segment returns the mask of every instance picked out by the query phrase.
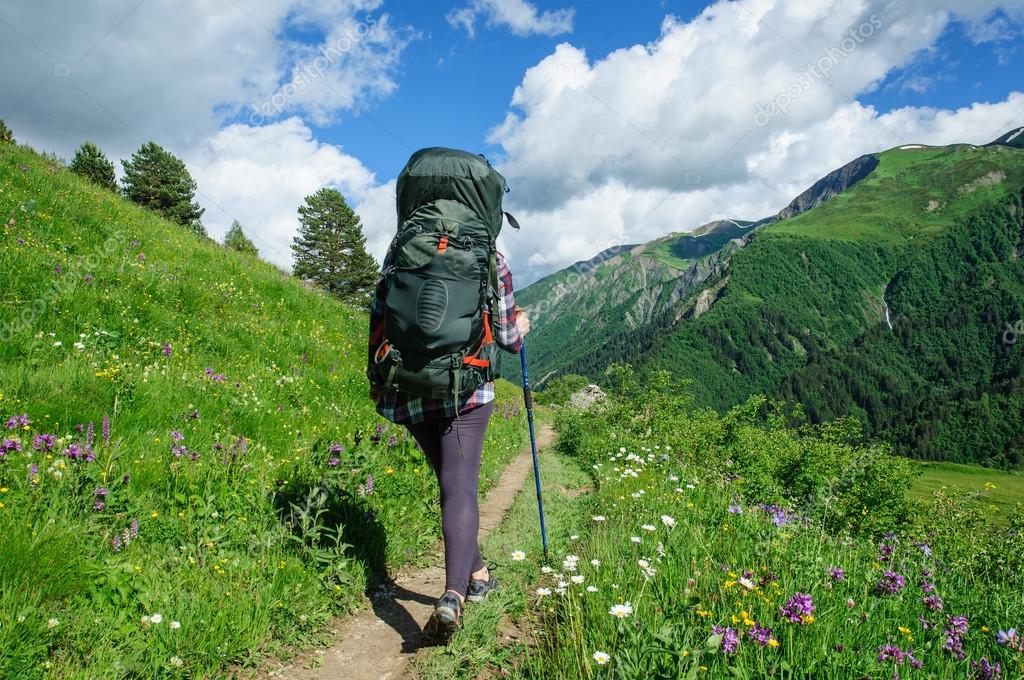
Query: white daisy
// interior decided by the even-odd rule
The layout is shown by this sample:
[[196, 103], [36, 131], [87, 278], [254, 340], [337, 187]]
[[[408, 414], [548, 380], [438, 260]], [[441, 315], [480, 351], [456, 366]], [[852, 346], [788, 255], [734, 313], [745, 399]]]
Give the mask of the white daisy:
[[601, 651], [595, 651], [593, 655], [594, 661], [599, 665], [605, 665], [610, 662], [611, 657], [608, 653]]
[[539, 596], [543, 597], [551, 595], [551, 588], [542, 587], [541, 588], [537, 588], [535, 592]]
[[588, 585], [586, 589], [588, 591], [586, 592], [594, 593], [598, 592], [599, 589], [595, 586], [591, 585]]
[[642, 541], [641, 537], [636, 536], [632, 536], [630, 540], [634, 543], [639, 545]]
[[645, 524], [640, 527], [645, 531], [652, 532], [656, 530], [656, 526], [649, 524]]
[[599, 560], [595, 558], [590, 561], [590, 564], [595, 568], [600, 566], [601, 564], [600, 560]]
[[624, 619], [628, 617], [634, 612], [630, 602], [613, 605], [608, 612], [613, 616], [620, 619]]
[[578, 585], [583, 583], [585, 579], [582, 574], [574, 575], [570, 578], [571, 582]]
[[661, 518], [662, 523], [667, 527], [672, 528], [676, 526], [676, 521], [673, 517], [666, 515], [662, 515]]
[[163, 619], [162, 614], [157, 613], [150, 615], [149, 620], [151, 624], [157, 625], [162, 623]]
[[526, 558], [526, 553], [521, 550], [516, 550], [512, 552], [511, 557], [513, 561], [524, 561]]
[[592, 517], [593, 521], [598, 522], [603, 522], [607, 520], [606, 516], [602, 515], [596, 515]]
[[52, 630], [53, 629], [60, 625], [60, 621], [55, 618], [50, 618], [47, 623], [47, 628]]

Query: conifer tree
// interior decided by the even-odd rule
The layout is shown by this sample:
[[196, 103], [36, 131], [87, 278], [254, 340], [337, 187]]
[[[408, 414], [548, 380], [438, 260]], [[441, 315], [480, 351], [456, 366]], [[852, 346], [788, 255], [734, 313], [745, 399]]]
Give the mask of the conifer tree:
[[114, 165], [96, 145], [87, 140], [77, 151], [69, 167], [74, 172], [92, 181], [98, 185], [113, 191], [117, 190]]
[[125, 172], [123, 180], [124, 194], [129, 200], [156, 211], [168, 219], [189, 228], [202, 235], [207, 234], [200, 220], [204, 210], [194, 201], [197, 185], [182, 161], [155, 143], [147, 142], [127, 161], [122, 160]]
[[366, 250], [366, 241], [358, 215], [349, 207], [341, 193], [334, 189], [324, 188], [305, 199], [305, 204], [299, 207], [300, 228], [292, 246], [295, 259], [293, 271], [296, 276], [310, 280], [337, 297], [361, 305], [368, 304], [378, 273], [378, 266], [374, 259]]
[[0, 143], [11, 143], [15, 142], [13, 132], [7, 126], [5, 122], [0, 118]]
[[254, 243], [246, 236], [241, 224], [236, 220], [234, 220], [224, 239], [224, 245], [228, 248], [243, 253], [255, 256], [258, 256], [258, 250]]

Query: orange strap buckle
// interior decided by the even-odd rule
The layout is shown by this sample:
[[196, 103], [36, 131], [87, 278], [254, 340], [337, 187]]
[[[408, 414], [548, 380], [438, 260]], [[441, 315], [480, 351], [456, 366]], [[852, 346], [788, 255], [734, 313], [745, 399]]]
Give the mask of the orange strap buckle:
[[443, 234], [440, 238], [438, 245], [437, 252], [438, 255], [444, 255], [448, 244], [448, 236]]

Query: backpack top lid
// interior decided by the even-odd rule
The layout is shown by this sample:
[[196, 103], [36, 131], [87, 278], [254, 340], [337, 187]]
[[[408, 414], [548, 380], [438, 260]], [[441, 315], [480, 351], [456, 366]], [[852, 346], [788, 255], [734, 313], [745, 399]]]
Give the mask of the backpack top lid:
[[396, 190], [399, 228], [416, 210], [441, 200], [451, 200], [465, 205], [485, 224], [491, 238], [496, 239], [501, 229], [503, 217], [502, 198], [507, 189], [506, 179], [482, 156], [463, 151], [439, 147], [420, 149], [414, 153], [399, 176]]

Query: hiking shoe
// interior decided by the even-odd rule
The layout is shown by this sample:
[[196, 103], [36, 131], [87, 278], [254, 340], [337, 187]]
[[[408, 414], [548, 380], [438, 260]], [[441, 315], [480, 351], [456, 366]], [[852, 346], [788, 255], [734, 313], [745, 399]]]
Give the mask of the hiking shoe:
[[460, 623], [462, 612], [462, 606], [458, 596], [450, 592], [445, 592], [436, 604], [435, 609], [423, 630], [423, 635], [426, 640], [436, 644], [442, 644], [447, 642], [457, 629]]
[[468, 591], [466, 599], [471, 602], [481, 602], [493, 591], [497, 589], [499, 584], [497, 580], [493, 575], [489, 575], [488, 581], [473, 579], [469, 581]]

